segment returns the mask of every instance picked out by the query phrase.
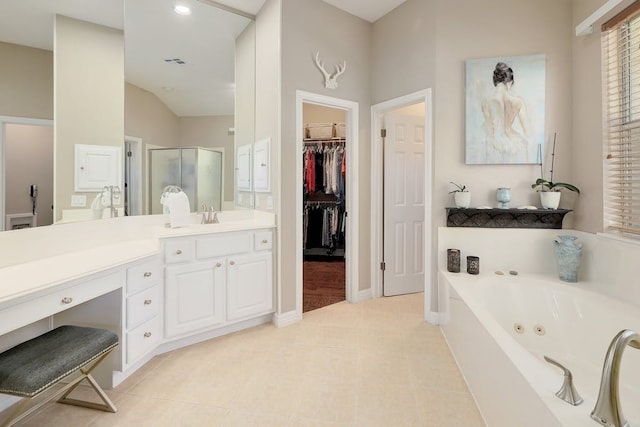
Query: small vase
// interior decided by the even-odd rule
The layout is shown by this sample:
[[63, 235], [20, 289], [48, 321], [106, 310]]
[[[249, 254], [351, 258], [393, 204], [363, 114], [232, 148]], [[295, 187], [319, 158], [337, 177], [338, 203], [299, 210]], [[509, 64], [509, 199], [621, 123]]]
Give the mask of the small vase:
[[447, 249], [447, 269], [449, 272], [460, 273], [460, 249]]
[[467, 270], [468, 274], [477, 275], [478, 275], [480, 270], [479, 263], [480, 262], [479, 257], [475, 256], [467, 256]]
[[462, 192], [459, 191], [454, 193], [454, 199], [456, 207], [461, 208], [469, 208], [470, 204], [471, 195], [470, 192], [466, 191], [462, 191]]
[[505, 209], [507, 208], [507, 203], [511, 201], [510, 192], [510, 188], [502, 187], [501, 187], [497, 189], [496, 198], [499, 203], [500, 201], [500, 208]]
[[573, 283], [577, 282], [578, 273], [582, 254], [583, 245], [580, 243], [576, 243], [577, 237], [569, 235], [560, 235], [558, 240], [553, 240], [560, 280]]
[[559, 205], [561, 194], [561, 192], [557, 191], [543, 191], [539, 193], [542, 207], [546, 209], [557, 209]]

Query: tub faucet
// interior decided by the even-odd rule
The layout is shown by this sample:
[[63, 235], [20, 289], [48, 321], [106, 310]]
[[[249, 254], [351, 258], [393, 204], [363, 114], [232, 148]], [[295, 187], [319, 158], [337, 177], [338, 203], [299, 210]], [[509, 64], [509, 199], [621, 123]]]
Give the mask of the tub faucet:
[[545, 361], [558, 367], [563, 370], [564, 380], [561, 388], [556, 394], [556, 396], [568, 403], [574, 406], [580, 405], [583, 401], [582, 397], [578, 393], [574, 386], [573, 381], [573, 377], [571, 371], [561, 364], [555, 360], [545, 355], [544, 357]]
[[605, 357], [600, 388], [598, 398], [595, 406], [591, 414], [591, 418], [603, 425], [609, 427], [629, 427], [629, 424], [623, 415], [620, 407], [619, 392], [619, 383], [620, 365], [623, 352], [627, 345], [640, 350], [640, 333], [626, 329], [619, 332], [614, 338], [610, 344]]

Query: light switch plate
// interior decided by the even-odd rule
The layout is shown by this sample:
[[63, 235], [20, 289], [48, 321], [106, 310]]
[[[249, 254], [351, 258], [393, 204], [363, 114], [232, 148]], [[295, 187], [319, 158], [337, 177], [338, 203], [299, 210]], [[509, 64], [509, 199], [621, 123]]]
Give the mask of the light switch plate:
[[71, 206], [74, 207], [86, 207], [86, 196], [84, 195], [72, 195], [71, 198]]

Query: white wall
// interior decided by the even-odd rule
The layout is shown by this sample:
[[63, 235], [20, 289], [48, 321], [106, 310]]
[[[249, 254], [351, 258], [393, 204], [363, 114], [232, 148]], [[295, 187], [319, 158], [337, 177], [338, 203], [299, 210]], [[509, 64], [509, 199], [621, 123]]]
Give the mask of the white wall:
[[[74, 192], [74, 144], [85, 144], [123, 147], [124, 128], [124, 36], [122, 31], [58, 15], [55, 20], [54, 55], [54, 87], [55, 143], [54, 190], [55, 220], [62, 219], [62, 210], [70, 208], [71, 196]], [[88, 199], [94, 199], [90, 193]]]
[[0, 85], [0, 115], [6, 116], [47, 119], [53, 119], [53, 53], [45, 50], [12, 44], [0, 42], [0, 58], [4, 58], [0, 63], [0, 74], [2, 81]]
[[[235, 168], [237, 167], [235, 159], [235, 148], [252, 144], [255, 138], [256, 108], [255, 100], [256, 92], [256, 25], [255, 21], [248, 25], [236, 40], [235, 73], [236, 90], [235, 109], [235, 146], [233, 151], [225, 154], [230, 157], [232, 168], [231, 179], [225, 182], [235, 187]], [[229, 200], [234, 199], [236, 206], [251, 207], [252, 193], [243, 192], [242, 198], [233, 196]]]
[[[575, 228], [595, 233], [603, 230], [603, 156], [601, 55], [600, 30], [599, 25], [594, 25], [594, 33], [588, 36], [572, 37], [573, 63], [572, 83], [573, 103], [572, 129], [574, 138], [572, 156], [573, 168], [573, 175], [571, 179], [580, 186], [582, 192], [575, 205]], [[599, 8], [605, 2], [602, 0], [582, 0], [573, 2], [573, 12], [572, 29]]]
[[[465, 82], [464, 65], [466, 59], [503, 56], [512, 56], [542, 53], [546, 55], [546, 127], [548, 136], [558, 133], [554, 180], [572, 182], [573, 137], [572, 116], [572, 17], [571, 0], [488, 0], [480, 2], [471, 0], [409, 0], [373, 24], [373, 44], [372, 87], [374, 104], [430, 87], [434, 89], [434, 103], [433, 202], [432, 247], [435, 253], [437, 227], [445, 224], [445, 207], [453, 205], [450, 180], [466, 185], [472, 191], [472, 206], [496, 205], [496, 189], [501, 186], [511, 186], [512, 206], [540, 204], [536, 193], [529, 187], [539, 175], [539, 167], [534, 165], [466, 165], [464, 160], [465, 134]], [[560, 207], [572, 207], [573, 197], [569, 194]], [[581, 186], [581, 182], [573, 180], [576, 185]]]
[[[369, 203], [370, 184], [369, 173], [370, 145], [369, 141], [371, 93], [370, 80], [371, 24], [318, 0], [282, 0], [282, 136], [280, 149], [282, 165], [279, 177], [282, 197], [280, 215], [281, 223], [279, 244], [282, 251], [282, 259], [287, 261], [281, 263], [281, 283], [283, 312], [295, 309], [295, 264], [287, 260], [295, 259], [295, 231], [296, 209], [295, 202], [296, 180], [296, 140], [296, 91], [301, 90], [359, 103], [359, 141], [352, 141], [358, 150], [358, 155], [361, 160], [357, 185], [360, 198], [360, 216], [350, 223], [360, 228], [359, 239], [360, 264], [358, 290], [370, 289], [370, 237], [368, 231], [370, 226]], [[327, 70], [333, 70], [335, 65], [347, 61], [347, 71], [339, 77], [338, 88], [334, 90], [325, 88], [322, 74], [315, 64], [314, 55], [318, 50]]]
[[[281, 68], [282, 64], [281, 49], [282, 0], [267, 0], [256, 17], [256, 59], [255, 126], [255, 141], [271, 138], [271, 183], [278, 183], [280, 179], [281, 122]], [[273, 197], [273, 209], [277, 211], [280, 194], [280, 189], [274, 184], [270, 193], [255, 193], [255, 209], [267, 210], [267, 197]]]

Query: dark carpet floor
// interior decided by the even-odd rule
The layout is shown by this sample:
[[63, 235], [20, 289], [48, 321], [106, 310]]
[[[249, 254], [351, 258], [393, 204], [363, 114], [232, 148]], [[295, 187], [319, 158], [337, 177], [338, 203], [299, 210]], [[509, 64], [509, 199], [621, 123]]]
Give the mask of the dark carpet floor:
[[345, 300], [345, 261], [328, 261], [330, 262], [314, 261], [305, 261], [303, 264], [303, 312], [306, 312], [343, 301]]

